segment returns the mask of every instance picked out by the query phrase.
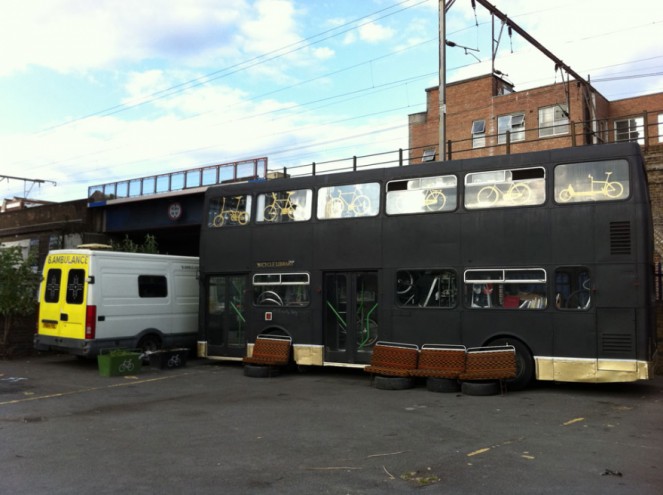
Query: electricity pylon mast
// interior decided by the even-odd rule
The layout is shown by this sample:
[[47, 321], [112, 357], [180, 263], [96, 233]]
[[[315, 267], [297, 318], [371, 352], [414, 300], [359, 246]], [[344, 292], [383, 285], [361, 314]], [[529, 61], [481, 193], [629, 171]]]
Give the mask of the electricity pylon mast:
[[[11, 180], [16, 180], [24, 182], [24, 193], [23, 195], [26, 199], [32, 188], [35, 184], [39, 184], [49, 183], [55, 186], [58, 185], [54, 181], [38, 179], [34, 179], [4, 175], [0, 175], [0, 182], [6, 179], [8, 183], [10, 179]], [[28, 189], [28, 184], [31, 186]]]

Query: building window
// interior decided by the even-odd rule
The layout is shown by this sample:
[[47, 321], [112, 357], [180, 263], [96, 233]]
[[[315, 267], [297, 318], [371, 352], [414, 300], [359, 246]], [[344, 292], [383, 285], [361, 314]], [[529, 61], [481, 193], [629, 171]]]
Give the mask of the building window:
[[505, 144], [507, 140], [506, 136], [506, 132], [510, 132], [510, 142], [521, 141], [525, 140], [525, 130], [524, 113], [518, 113], [516, 114], [506, 115], [498, 117], [498, 144]]
[[436, 148], [428, 148], [423, 151], [422, 160], [420, 161], [425, 162], [435, 161]]
[[659, 143], [663, 142], [663, 114], [658, 114], [658, 141]]
[[636, 142], [644, 146], [644, 121], [643, 117], [634, 117], [627, 119], [619, 120], [615, 121], [615, 141], [620, 142], [628, 141], [631, 142]]
[[485, 120], [477, 120], [472, 122], [472, 142], [473, 148], [480, 148], [485, 147]]
[[556, 105], [539, 109], [539, 137], [549, 137], [564, 134], [568, 134], [569, 130], [569, 118], [567, 105], [556, 104]]

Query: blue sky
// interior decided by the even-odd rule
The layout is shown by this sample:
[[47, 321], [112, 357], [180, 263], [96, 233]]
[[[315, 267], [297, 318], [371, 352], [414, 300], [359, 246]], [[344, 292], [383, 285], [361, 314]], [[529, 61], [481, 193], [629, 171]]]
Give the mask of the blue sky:
[[[271, 169], [408, 148], [407, 115], [425, 110], [425, 88], [438, 85], [438, 2], [434, 0], [94, 0], [41, 0], [6, 2], [0, 2], [0, 175], [56, 181], [26, 188], [21, 180], [0, 181], [0, 199], [27, 195], [32, 199], [62, 201], [85, 198], [88, 187], [103, 183], [267, 155]], [[590, 76], [595, 87], [610, 100], [663, 91], [663, 51], [660, 47], [663, 17], [658, 0], [552, 0], [546, 1], [506, 0], [491, 2], [578, 73]], [[488, 12], [478, 4], [473, 11], [470, 0], [456, 0], [446, 18], [447, 39], [467, 48], [447, 48], [447, 78], [449, 82], [490, 72], [491, 21]], [[514, 33], [511, 39], [503, 33], [496, 65], [519, 90], [561, 81], [552, 63]]]

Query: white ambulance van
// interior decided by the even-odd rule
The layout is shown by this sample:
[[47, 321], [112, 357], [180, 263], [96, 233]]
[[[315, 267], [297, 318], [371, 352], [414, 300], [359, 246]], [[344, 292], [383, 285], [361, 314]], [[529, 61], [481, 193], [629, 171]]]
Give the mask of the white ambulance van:
[[199, 288], [197, 277], [200, 259], [193, 257], [74, 249], [50, 251], [46, 258], [39, 296], [38, 328], [34, 338], [34, 349], [64, 351], [78, 356], [95, 357], [102, 349], [119, 348], [139, 348], [145, 350], [178, 347], [195, 348], [198, 323]]

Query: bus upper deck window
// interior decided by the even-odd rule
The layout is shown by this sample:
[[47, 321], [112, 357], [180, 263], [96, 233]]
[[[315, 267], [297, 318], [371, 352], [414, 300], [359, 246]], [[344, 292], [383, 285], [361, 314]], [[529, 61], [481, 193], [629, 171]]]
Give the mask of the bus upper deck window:
[[530, 168], [501, 170], [471, 173], [465, 175], [465, 207], [469, 209], [482, 209], [500, 207], [513, 207], [544, 204], [546, 198], [545, 191], [545, 169], [541, 167]]
[[318, 191], [317, 217], [321, 219], [333, 219], [377, 216], [379, 209], [380, 186], [379, 183], [366, 183], [364, 184], [353, 184], [325, 187], [321, 187]]
[[431, 213], [447, 211], [451, 211], [456, 208], [457, 196], [457, 178], [453, 175], [441, 176], [405, 179], [392, 181], [387, 184], [386, 191], [386, 213], [392, 215], [414, 213]]
[[208, 212], [208, 227], [224, 227], [228, 226], [245, 225], [249, 222], [251, 209], [251, 196], [247, 195], [238, 195], [236, 196], [228, 196], [212, 199], [210, 202]]
[[628, 198], [630, 193], [629, 172], [628, 162], [622, 159], [557, 165], [554, 173], [555, 183], [555, 200], [559, 203], [573, 203], [618, 200], [624, 200]]
[[257, 222], [279, 223], [305, 221], [310, 220], [312, 211], [312, 190], [307, 189], [305, 190], [295, 190], [276, 192], [262, 193], [257, 196], [257, 203], [256, 216]]

